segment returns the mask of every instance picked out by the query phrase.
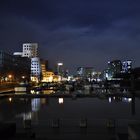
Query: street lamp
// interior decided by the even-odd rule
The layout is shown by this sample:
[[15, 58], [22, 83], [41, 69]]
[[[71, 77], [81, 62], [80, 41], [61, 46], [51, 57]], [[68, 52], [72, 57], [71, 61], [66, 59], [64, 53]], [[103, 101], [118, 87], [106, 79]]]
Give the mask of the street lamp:
[[12, 79], [12, 75], [10, 75], [12, 74], [8, 75], [8, 79], [11, 83]]
[[11, 79], [12, 77], [12, 75], [8, 75], [8, 78]]
[[22, 79], [25, 79], [25, 76], [22, 76]]

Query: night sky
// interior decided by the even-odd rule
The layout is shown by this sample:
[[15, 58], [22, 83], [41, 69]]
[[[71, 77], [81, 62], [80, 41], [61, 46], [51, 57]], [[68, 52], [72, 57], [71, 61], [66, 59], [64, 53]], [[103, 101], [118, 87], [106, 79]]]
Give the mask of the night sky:
[[22, 43], [29, 42], [35, 42], [39, 43], [39, 53], [41, 57], [48, 60], [51, 67], [55, 65], [59, 61], [63, 61], [65, 67], [72, 71], [79, 66], [93, 66], [97, 70], [103, 70], [107, 65], [107, 61], [117, 59], [124, 60], [128, 59], [132, 59], [134, 62], [133, 66], [135, 67], [140, 66], [140, 0], [0, 0], [0, 49], [9, 52], [22, 51]]

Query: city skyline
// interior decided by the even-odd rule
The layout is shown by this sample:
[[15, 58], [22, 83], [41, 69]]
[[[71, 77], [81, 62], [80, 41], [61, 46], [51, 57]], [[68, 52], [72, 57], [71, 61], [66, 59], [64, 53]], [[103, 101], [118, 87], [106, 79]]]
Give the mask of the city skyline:
[[55, 0], [43, 0], [29, 1], [25, 0], [17, 1], [4, 0], [0, 2], [0, 17], [1, 15], [0, 24], [0, 35], [1, 39], [0, 44], [2, 50], [11, 52], [20, 51], [23, 43], [30, 42], [35, 42], [39, 44], [39, 51], [41, 57], [49, 60], [51, 67], [55, 65], [59, 61], [63, 62], [66, 68], [70, 69], [72, 72], [76, 67], [83, 66], [92, 66], [99, 70], [103, 70], [107, 65], [107, 61], [116, 59], [125, 60], [132, 59], [134, 66], [139, 66], [139, 55], [140, 51], [139, 47], [140, 43], [139, 39], [140, 37], [140, 19], [139, 17], [140, 11], [139, 7], [140, 3], [139, 1], [124, 0], [124, 1], [119, 0], [115, 1], [107, 0], [108, 1], [100, 0], [93, 0], [95, 1], [85, 0], [69, 1], [63, 0], [59, 1]]

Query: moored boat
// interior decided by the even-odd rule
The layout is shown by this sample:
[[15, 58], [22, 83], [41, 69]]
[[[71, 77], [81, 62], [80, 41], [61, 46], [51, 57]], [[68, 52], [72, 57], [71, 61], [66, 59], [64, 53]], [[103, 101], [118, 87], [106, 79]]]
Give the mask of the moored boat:
[[26, 94], [29, 90], [29, 85], [23, 82], [21, 82], [21, 84], [20, 82], [18, 86], [15, 86], [14, 90], [15, 92], [15, 94]]

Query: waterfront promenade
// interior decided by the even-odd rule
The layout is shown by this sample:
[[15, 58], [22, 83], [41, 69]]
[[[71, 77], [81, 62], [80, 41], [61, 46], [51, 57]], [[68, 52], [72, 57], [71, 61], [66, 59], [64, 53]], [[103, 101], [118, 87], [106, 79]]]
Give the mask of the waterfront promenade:
[[[115, 96], [118, 97], [126, 97], [130, 98], [134, 96], [139, 97], [140, 97], [140, 91], [136, 91], [132, 93], [133, 92], [127, 91], [120, 91], [120, 89], [108, 89], [107, 92], [105, 88], [93, 88], [93, 90], [83, 90], [85, 89], [80, 90], [76, 90], [72, 91], [68, 90], [53, 90], [48, 89], [46, 90], [42, 89], [42, 90], [38, 92], [39, 91], [34, 91], [34, 93], [31, 93], [32, 88], [27, 92], [15, 93], [14, 88], [16, 84], [12, 84], [10, 85], [0, 85], [0, 98], [6, 97], [23, 98], [37, 98], [54, 97], [62, 97], [67, 98], [88, 97], [94, 98], [95, 97], [103, 98], [107, 97], [111, 97]], [[46, 92], [47, 90], [47, 94]]]

